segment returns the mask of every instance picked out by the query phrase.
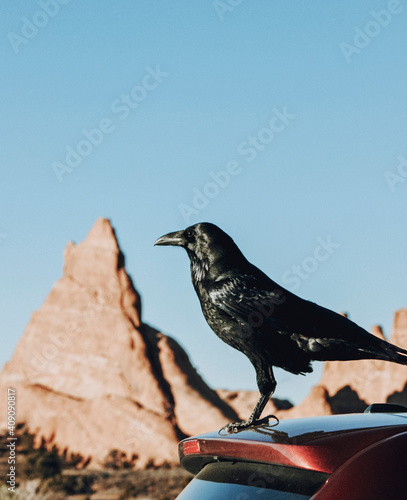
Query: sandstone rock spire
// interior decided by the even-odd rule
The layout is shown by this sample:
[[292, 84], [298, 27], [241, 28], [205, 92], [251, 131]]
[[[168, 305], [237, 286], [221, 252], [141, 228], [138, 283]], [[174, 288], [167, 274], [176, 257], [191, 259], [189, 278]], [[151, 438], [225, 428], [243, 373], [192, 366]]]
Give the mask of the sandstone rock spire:
[[[125, 260], [110, 222], [106, 219], [98, 219], [85, 240], [77, 245], [71, 242], [66, 247], [63, 277], [56, 282], [41, 308], [33, 314], [11, 360], [4, 367], [0, 377], [0, 390], [10, 385], [17, 390], [18, 422], [25, 422], [30, 430], [59, 448], [91, 458], [93, 466], [100, 465], [113, 448], [125, 452], [128, 456], [137, 455], [136, 466], [142, 467], [151, 459], [156, 463], [177, 461], [177, 442], [183, 435], [208, 430], [222, 426], [237, 415], [205, 383], [193, 368], [182, 348], [173, 340], [143, 323], [141, 315], [141, 299], [124, 267]], [[6, 422], [5, 414], [0, 413], [1, 424]]]

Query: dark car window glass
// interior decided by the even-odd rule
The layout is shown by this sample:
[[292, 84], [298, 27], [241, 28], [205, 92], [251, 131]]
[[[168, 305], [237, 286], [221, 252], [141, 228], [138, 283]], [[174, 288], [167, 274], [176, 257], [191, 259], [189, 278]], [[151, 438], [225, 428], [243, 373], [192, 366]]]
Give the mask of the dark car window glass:
[[220, 462], [208, 464], [194, 479], [180, 495], [177, 499], [182, 500], [200, 499], [205, 500], [228, 500], [232, 498], [236, 500], [250, 500], [260, 498], [266, 500], [302, 500], [309, 499], [327, 479], [328, 475], [318, 472], [281, 466], [252, 463], [236, 463]]
[[261, 500], [309, 500], [311, 496], [299, 494], [283, 492], [269, 489], [262, 489], [241, 485], [222, 483], [214, 483], [200, 480], [195, 478], [191, 481], [187, 487], [177, 498], [177, 500], [231, 500], [253, 500], [261, 498]]

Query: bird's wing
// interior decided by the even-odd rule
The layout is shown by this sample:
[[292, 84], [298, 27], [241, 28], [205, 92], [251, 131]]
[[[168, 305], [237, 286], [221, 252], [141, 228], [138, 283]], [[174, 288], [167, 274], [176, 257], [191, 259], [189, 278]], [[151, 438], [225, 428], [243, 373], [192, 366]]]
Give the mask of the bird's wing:
[[288, 325], [274, 314], [276, 310], [286, 299], [281, 289], [277, 287], [266, 289], [252, 276], [248, 275], [241, 275], [238, 277], [227, 278], [218, 281], [213, 284], [208, 291], [210, 299], [214, 305], [231, 316], [249, 324], [251, 326], [258, 327], [267, 320], [267, 324], [274, 323], [282, 328]]
[[223, 279], [214, 283], [209, 290], [209, 295], [213, 304], [231, 316], [257, 328], [262, 326], [265, 331], [268, 326], [281, 333], [300, 334], [303, 339], [328, 339], [353, 342], [371, 337], [367, 332], [348, 319], [330, 310], [300, 298], [271, 281], [267, 282], [252, 275], [240, 275], [236, 277]]
[[[385, 359], [407, 365], [406, 351], [372, 335], [349, 319], [328, 309], [298, 297], [274, 283], [251, 275], [240, 275], [237, 277], [225, 278], [214, 283], [208, 291], [213, 304], [233, 318], [248, 326], [250, 331], [254, 330], [263, 335], [263, 342], [272, 334], [278, 335], [279, 341], [277, 346], [285, 361], [293, 355], [291, 340], [303, 351], [309, 354], [310, 358], [324, 360], [370, 358]], [[293, 368], [284, 368], [295, 373]], [[302, 367], [299, 371], [307, 371]], [[243, 335], [248, 332], [242, 330]]]
[[212, 304], [221, 310], [237, 322], [233, 331], [233, 339], [236, 340], [238, 346], [244, 346], [242, 350], [246, 355], [255, 359], [267, 359], [268, 364], [278, 366], [295, 374], [312, 372], [312, 368], [310, 364], [311, 357], [297, 344], [296, 340], [291, 338], [290, 324], [286, 320], [286, 315], [280, 313], [287, 299], [285, 291], [273, 282], [247, 275], [238, 276], [220, 280], [214, 283], [208, 291]]

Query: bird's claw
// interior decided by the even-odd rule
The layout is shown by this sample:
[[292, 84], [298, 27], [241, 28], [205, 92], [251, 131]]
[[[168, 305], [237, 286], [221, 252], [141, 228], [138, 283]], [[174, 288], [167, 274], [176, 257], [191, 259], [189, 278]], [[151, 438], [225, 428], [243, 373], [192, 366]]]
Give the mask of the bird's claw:
[[226, 425], [219, 430], [219, 434], [223, 436], [222, 431], [223, 431], [228, 435], [233, 433], [237, 433], [245, 430], [251, 427], [265, 426], [269, 425], [269, 420], [273, 417], [276, 421], [276, 426], [279, 422], [279, 419], [274, 415], [269, 415], [263, 418], [255, 420], [249, 418], [249, 420], [230, 423]]

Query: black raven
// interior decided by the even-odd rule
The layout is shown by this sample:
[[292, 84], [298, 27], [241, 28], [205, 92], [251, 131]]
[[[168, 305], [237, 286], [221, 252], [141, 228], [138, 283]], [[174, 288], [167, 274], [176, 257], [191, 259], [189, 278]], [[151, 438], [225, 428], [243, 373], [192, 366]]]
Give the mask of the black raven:
[[255, 368], [258, 386], [261, 396], [248, 420], [226, 425], [228, 432], [267, 422], [268, 418], [260, 420], [261, 413], [276, 387], [276, 381], [273, 374], [273, 365], [295, 374], [304, 374], [312, 371], [311, 361], [371, 359], [379, 359], [407, 365], [407, 351], [393, 345], [372, 335], [345, 317], [295, 295], [273, 281], [246, 259], [230, 236], [212, 223], [198, 223], [185, 229], [167, 234], [156, 240], [155, 245], [171, 245], [184, 247], [190, 259], [192, 282], [201, 304], [203, 313], [209, 325], [218, 337], [247, 356]]

